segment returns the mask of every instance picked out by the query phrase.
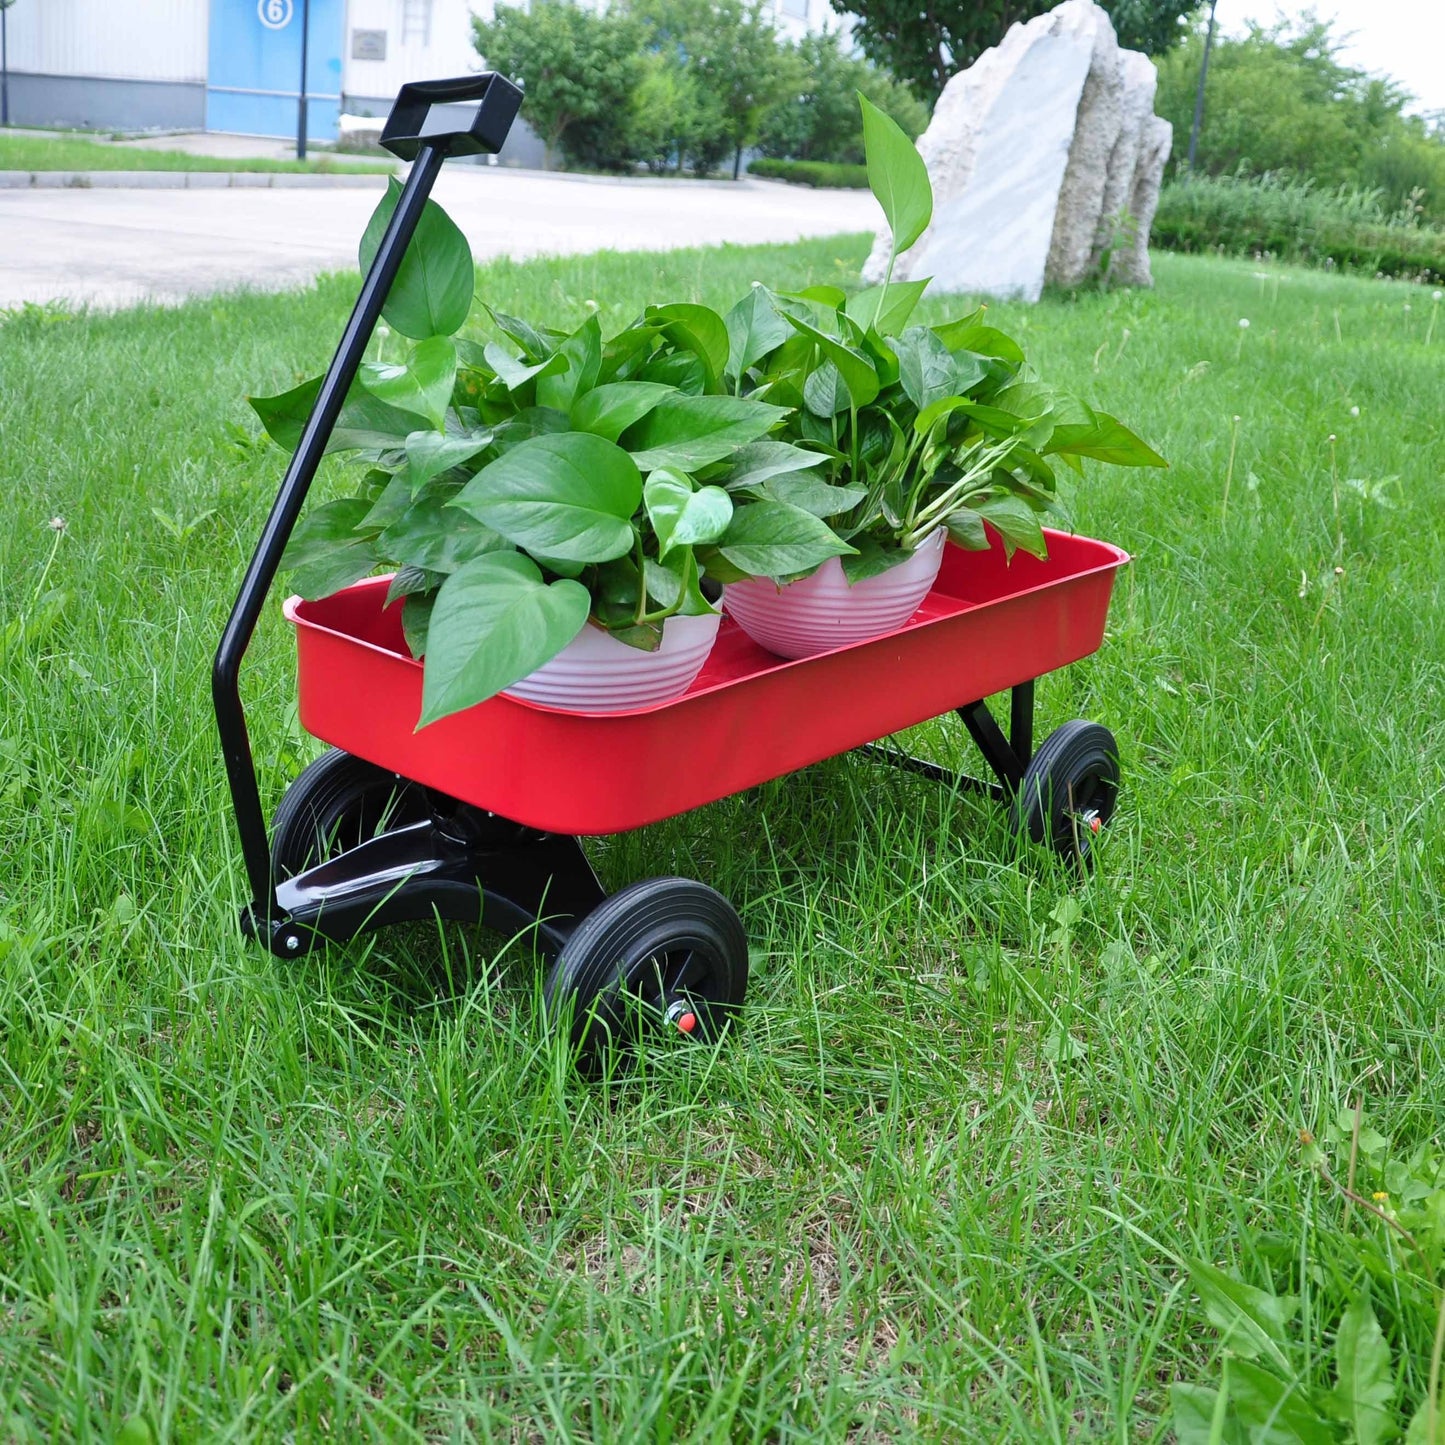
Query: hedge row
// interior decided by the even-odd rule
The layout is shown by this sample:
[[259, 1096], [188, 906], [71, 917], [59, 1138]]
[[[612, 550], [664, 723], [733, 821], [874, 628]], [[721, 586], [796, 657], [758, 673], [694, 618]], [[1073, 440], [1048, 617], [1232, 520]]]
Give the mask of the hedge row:
[[1422, 224], [1416, 208], [1391, 213], [1383, 206], [1379, 192], [1347, 187], [1329, 190], [1277, 176], [1186, 176], [1165, 184], [1151, 232], [1151, 244], [1164, 249], [1232, 255], [1267, 255], [1280, 259], [1434, 283], [1445, 280], [1445, 230]]
[[866, 189], [868, 184], [866, 169], [863, 165], [763, 158], [751, 161], [749, 168], [750, 175], [819, 188], [843, 188]]

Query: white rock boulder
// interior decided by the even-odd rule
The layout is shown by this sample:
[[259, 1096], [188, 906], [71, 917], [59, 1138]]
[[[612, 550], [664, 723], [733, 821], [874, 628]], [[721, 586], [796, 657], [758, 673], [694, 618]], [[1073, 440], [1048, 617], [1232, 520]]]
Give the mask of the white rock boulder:
[[[1002, 42], [950, 79], [917, 146], [929, 169], [935, 200], [933, 224], [895, 267], [895, 279], [932, 276], [935, 290], [1037, 300], [1047, 283], [1073, 287], [1103, 269], [1115, 283], [1149, 286], [1148, 235], [1172, 138], [1171, 127], [1153, 114], [1157, 72], [1146, 56], [1120, 49], [1109, 17], [1093, 0], [1066, 0], [1054, 10], [1010, 28]], [[890, 243], [886, 230], [881, 232], [863, 272], [871, 284], [883, 278]]]

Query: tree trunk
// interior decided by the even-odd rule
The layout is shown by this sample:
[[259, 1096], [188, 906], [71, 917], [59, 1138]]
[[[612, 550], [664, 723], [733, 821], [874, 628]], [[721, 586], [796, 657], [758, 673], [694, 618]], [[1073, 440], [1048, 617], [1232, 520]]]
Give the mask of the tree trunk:
[[743, 148], [741, 144], [738, 144], [735, 150], [735, 156], [732, 179], [735, 181], [739, 180]]

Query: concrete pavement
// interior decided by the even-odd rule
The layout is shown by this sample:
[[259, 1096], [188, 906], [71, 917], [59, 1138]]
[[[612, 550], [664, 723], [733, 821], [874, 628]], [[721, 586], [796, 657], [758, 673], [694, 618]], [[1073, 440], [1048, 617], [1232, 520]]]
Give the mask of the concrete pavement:
[[[356, 246], [385, 178], [378, 177], [375, 188], [163, 190], [0, 190], [0, 308], [53, 300], [112, 307], [148, 300], [169, 301], [241, 286], [278, 289], [304, 284], [320, 272], [356, 266]], [[477, 259], [614, 250], [657, 250], [725, 242], [761, 243], [874, 229], [881, 214], [868, 192], [813, 190], [756, 180], [728, 183], [575, 177], [488, 167], [457, 167], [444, 171], [434, 194], [467, 234]]]

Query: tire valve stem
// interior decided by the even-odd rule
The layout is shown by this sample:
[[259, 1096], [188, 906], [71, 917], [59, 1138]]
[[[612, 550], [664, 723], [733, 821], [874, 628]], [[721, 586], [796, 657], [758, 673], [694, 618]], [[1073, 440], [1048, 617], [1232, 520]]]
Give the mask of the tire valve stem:
[[697, 1027], [698, 1019], [694, 1010], [683, 1000], [677, 999], [668, 1006], [665, 1016], [668, 1022], [685, 1035], [691, 1035]]

